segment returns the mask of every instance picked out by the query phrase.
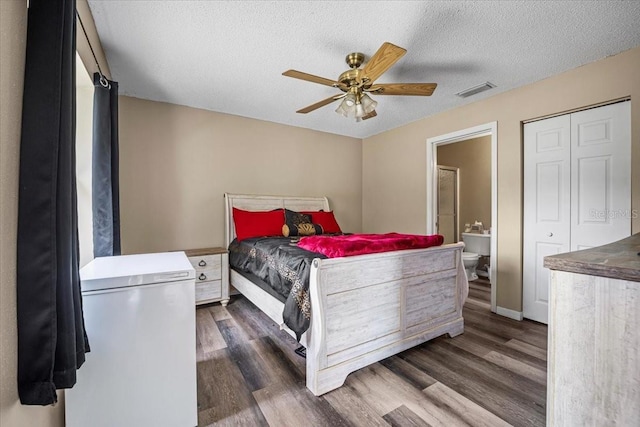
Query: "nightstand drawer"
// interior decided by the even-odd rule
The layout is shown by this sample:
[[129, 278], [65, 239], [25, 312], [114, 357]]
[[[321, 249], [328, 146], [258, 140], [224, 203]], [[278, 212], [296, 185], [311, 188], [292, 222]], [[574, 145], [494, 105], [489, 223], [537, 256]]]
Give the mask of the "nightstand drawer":
[[[194, 268], [198, 271], [214, 269], [220, 270], [222, 262], [220, 254], [215, 254], [213, 255], [209, 255], [195, 256], [189, 257], [189, 261]], [[218, 274], [218, 280], [220, 277]]]
[[215, 280], [221, 280], [221, 268], [218, 267], [217, 269], [213, 268], [198, 270], [197, 269], [195, 275], [196, 283], [201, 282]]
[[196, 305], [204, 302], [208, 302], [212, 300], [219, 300], [222, 295], [222, 289], [221, 280], [215, 280], [211, 281], [196, 282], [195, 294], [196, 298]]

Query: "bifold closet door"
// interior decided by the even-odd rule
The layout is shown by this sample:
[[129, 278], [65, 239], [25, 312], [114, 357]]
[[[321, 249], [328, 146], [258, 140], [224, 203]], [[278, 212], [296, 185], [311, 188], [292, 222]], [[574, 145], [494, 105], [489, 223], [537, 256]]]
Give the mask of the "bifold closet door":
[[570, 198], [571, 168], [571, 159], [570, 116], [566, 115], [526, 124], [524, 128], [524, 195], [523, 272], [523, 316], [547, 324], [549, 291], [549, 270], [543, 267], [543, 257], [570, 251], [570, 240], [571, 202]]
[[571, 115], [571, 198], [572, 202], [571, 219], [571, 251], [586, 249], [610, 243], [629, 236], [631, 232], [631, 151], [630, 101], [583, 111]]
[[543, 267], [543, 260], [545, 256], [603, 245], [629, 236], [631, 231], [631, 172], [630, 101], [614, 104], [526, 124], [524, 128], [524, 218], [523, 249], [523, 316], [546, 324], [548, 317], [548, 297], [549, 291], [548, 270]]

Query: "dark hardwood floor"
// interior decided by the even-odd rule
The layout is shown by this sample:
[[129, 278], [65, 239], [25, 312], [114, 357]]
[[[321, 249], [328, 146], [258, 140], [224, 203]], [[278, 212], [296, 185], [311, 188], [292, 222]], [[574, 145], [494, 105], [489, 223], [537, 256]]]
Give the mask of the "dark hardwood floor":
[[545, 422], [547, 326], [529, 321], [515, 321], [490, 313], [490, 288], [485, 280], [470, 282], [470, 293], [464, 308], [465, 334], [454, 338], [441, 337], [371, 365], [349, 375], [344, 386], [317, 398], [305, 388], [305, 360], [293, 352], [298, 344], [245, 298], [236, 295], [226, 309], [218, 304], [202, 307], [197, 310], [197, 341], [199, 426], [219, 425], [240, 426], [479, 426], [543, 426]]

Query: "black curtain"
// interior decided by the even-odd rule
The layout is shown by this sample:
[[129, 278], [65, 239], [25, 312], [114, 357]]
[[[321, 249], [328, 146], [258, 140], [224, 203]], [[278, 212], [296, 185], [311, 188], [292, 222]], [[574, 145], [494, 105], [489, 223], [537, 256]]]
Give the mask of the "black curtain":
[[94, 257], [121, 255], [120, 240], [119, 185], [118, 128], [118, 83], [106, 79], [95, 72], [94, 80], [93, 142], [92, 187], [93, 231]]
[[17, 256], [18, 389], [21, 403], [32, 405], [47, 405], [57, 402], [56, 389], [73, 387], [76, 380], [76, 371], [82, 364], [89, 348], [84, 326], [79, 277], [75, 155], [75, 57], [76, 53], [75, 0], [31, 0], [28, 15], [28, 23], [21, 140]]

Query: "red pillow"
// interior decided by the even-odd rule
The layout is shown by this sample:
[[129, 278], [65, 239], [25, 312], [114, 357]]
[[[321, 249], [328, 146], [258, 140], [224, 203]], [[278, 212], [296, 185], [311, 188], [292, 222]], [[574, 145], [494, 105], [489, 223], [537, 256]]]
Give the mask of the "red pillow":
[[326, 212], [322, 211], [313, 211], [309, 212], [301, 212], [305, 214], [311, 215], [312, 219], [312, 223], [321, 225], [325, 234], [338, 233], [342, 232], [335, 218], [333, 211]]
[[236, 232], [236, 236], [239, 241], [252, 237], [275, 236], [280, 236], [282, 233], [282, 228], [285, 222], [284, 213], [284, 209], [279, 209], [271, 211], [249, 211], [233, 208], [233, 218]]

